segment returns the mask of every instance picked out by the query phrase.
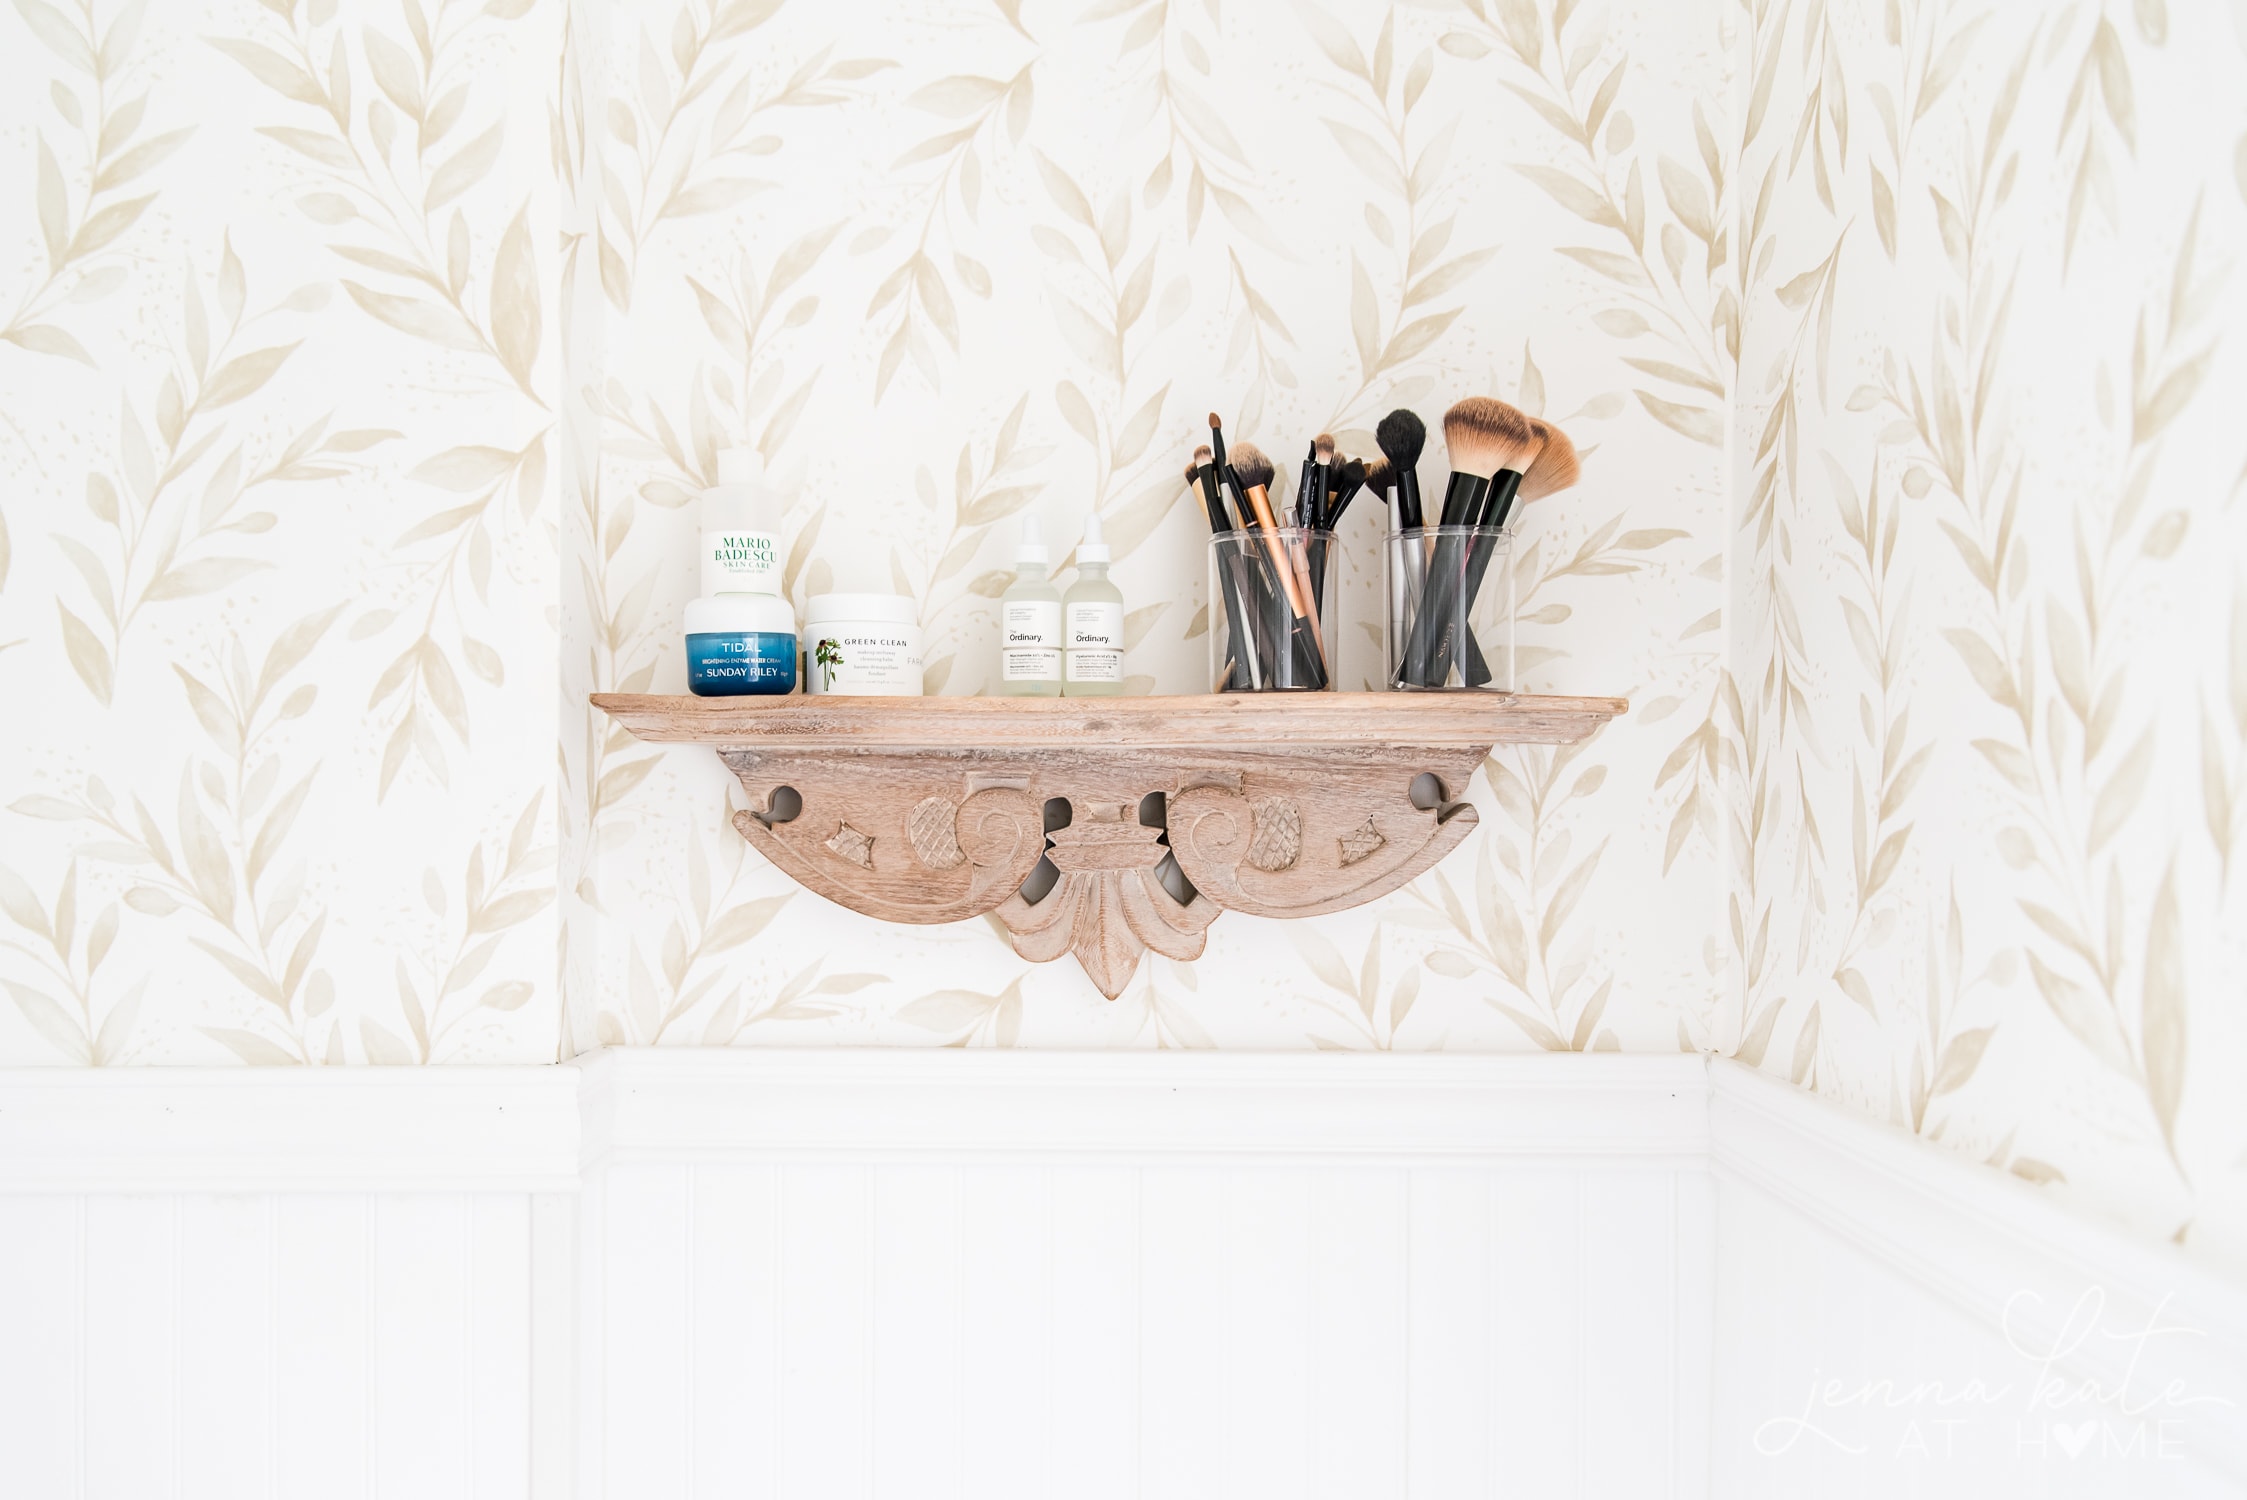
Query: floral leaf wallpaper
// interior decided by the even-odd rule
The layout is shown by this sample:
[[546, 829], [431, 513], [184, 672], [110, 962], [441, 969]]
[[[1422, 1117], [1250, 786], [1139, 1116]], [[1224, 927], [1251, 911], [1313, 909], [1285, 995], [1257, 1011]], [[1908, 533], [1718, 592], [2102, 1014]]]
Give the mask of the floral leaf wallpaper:
[[[2194, 1252], [2234, 1258], [2247, 1232], [2247, 1119], [2216, 1080], [2247, 1048], [2231, 993], [2247, 795], [2247, 615], [2239, 611], [2243, 285], [2232, 262], [2247, 204], [2246, 29], [2208, 7], [1954, 0], [1458, 0], [1446, 5], [1198, 0], [645, 0], [8, 0], [0, 188], [18, 208], [0, 245], [0, 687], [11, 706], [0, 846], [0, 1061], [44, 1064], [541, 1062], [601, 1043], [1726, 1051]], [[1096, 511], [1125, 593], [1129, 691], [1192, 691], [1208, 648], [1202, 524], [1177, 477], [1209, 409], [1284, 461], [1316, 431], [1367, 454], [1379, 416], [1480, 390], [1564, 424], [1587, 458], [1584, 485], [1526, 510], [1514, 559], [1526, 687], [1631, 696], [1632, 712], [1583, 746], [1503, 749], [1469, 790], [1483, 818], [1473, 846], [1386, 902], [1308, 924], [1227, 917], [1193, 966], [1151, 958], [1113, 1004], [1071, 966], [1025, 964], [991, 923], [888, 928], [799, 891], [730, 830], [738, 790], [708, 754], [640, 745], [585, 705], [592, 690], [679, 691], [695, 503], [725, 445], [756, 446], [784, 502], [787, 591], [894, 590], [919, 601], [932, 692], [984, 691], [1017, 527], [1035, 516], [1062, 561]], [[1343, 678], [1377, 671], [1379, 513], [1360, 503], [1343, 527]]]
[[[678, 691], [693, 505], [723, 443], [757, 445], [786, 498], [789, 590], [892, 589], [919, 599], [932, 687], [971, 694], [991, 685], [998, 608], [1020, 519], [1035, 515], [1064, 560], [1088, 514], [1100, 514], [1126, 598], [1130, 690], [1192, 691], [1207, 653], [1202, 521], [1177, 478], [1207, 410], [1283, 455], [1322, 429], [1363, 453], [1383, 412], [1491, 389], [1562, 421], [1594, 455], [1587, 485], [1532, 517], [1518, 562], [1526, 671], [1539, 687], [1633, 693], [1642, 710], [1584, 748], [1505, 752], [1490, 765], [1479, 854], [1390, 902], [1306, 927], [1227, 919], [1195, 966], [1151, 962], [1113, 1005], [1068, 965], [1027, 965], [988, 923], [927, 930], [875, 925], [806, 894], [746, 851], [728, 825], [730, 780], [707, 756], [658, 752], [582, 716], [564, 742], [571, 1045], [821, 1043], [1583, 1049], [1699, 1046], [1720, 1006], [1722, 956], [1704, 911], [1718, 861], [1713, 712], [1721, 662], [1723, 404], [1738, 319], [1717, 208], [1729, 191], [1715, 120], [1728, 62], [1713, 12], [1615, 16], [1592, 10], [1122, 4], [878, 8], [881, 24], [842, 27], [818, 8], [685, 4], [573, 8], [564, 132], [575, 211], [561, 295], [601, 353], [571, 374], [587, 423], [564, 613], [566, 702], [596, 686]], [[1376, 515], [1361, 505], [1347, 520], [1345, 675], [1377, 670]]]
[[2247, 1236], [2247, 1117], [2236, 1104], [2238, 895], [2231, 869], [2237, 827], [2240, 496], [2241, 290], [2230, 265], [2247, 200], [2227, 174], [2247, 39], [2217, 8], [2078, 4], [2020, 7], [1886, 0], [1857, 6], [1749, 3], [1738, 13], [1742, 69], [1753, 76], [1740, 180], [1756, 184], [1741, 238], [1748, 262], [1736, 446], [1727, 739], [1742, 768], [1733, 792], [1730, 940], [1744, 990], [1739, 1055], [2167, 1240], [2236, 1262]]
[[9, 703], [6, 833], [0, 837], [0, 1056], [29, 1062], [405, 1062], [539, 1058], [554, 1055], [551, 749], [537, 727], [551, 709], [555, 532], [543, 447], [556, 372], [541, 347], [553, 235], [545, 98], [551, 27], [526, 4], [339, 6], [333, 0], [165, 6], [22, 0], [0, 17], [10, 107], [5, 189], [15, 203], [0, 278], [10, 321], [0, 350], [8, 492], [0, 584], [0, 669]]

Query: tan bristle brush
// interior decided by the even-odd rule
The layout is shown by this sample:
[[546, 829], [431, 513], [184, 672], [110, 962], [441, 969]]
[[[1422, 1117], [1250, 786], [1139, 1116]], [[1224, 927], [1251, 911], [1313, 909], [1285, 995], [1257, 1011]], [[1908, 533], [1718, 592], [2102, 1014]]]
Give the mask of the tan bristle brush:
[[1519, 499], [1524, 502], [1533, 501], [1574, 486], [1581, 478], [1581, 464], [1573, 443], [1560, 429], [1537, 419], [1531, 421], [1543, 438], [1541, 449], [1519, 483]]
[[[1574, 486], [1580, 478], [1581, 464], [1572, 441], [1559, 428], [1534, 417], [1530, 421], [1538, 443], [1536, 454], [1510, 493], [1492, 507], [1491, 527], [1503, 527], [1517, 497], [1524, 504]], [[1467, 606], [1471, 611], [1492, 561], [1496, 542], [1483, 545], [1479, 538], [1475, 554], [1469, 559]], [[1489, 669], [1471, 635], [1466, 642], [1465, 678], [1470, 686], [1482, 686], [1490, 681]], [[1493, 491], [1494, 502], [1501, 498]]]
[[1462, 399], [1445, 413], [1443, 427], [1452, 473], [1439, 521], [1442, 526], [1476, 525], [1496, 476], [1503, 472], [1522, 473], [1535, 457], [1539, 440], [1529, 418], [1512, 405], [1489, 397], [1474, 396]]

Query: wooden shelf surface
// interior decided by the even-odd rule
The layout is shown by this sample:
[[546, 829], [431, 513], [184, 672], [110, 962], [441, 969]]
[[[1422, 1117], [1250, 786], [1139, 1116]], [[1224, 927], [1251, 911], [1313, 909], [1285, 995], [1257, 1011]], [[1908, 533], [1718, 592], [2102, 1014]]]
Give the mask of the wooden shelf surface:
[[900, 749], [1003, 748], [1402, 746], [1435, 748], [1578, 741], [1628, 709], [1627, 699], [1483, 693], [1346, 692], [1109, 698], [891, 697], [806, 696], [704, 698], [686, 695], [594, 694], [590, 701], [643, 741], [749, 747]]

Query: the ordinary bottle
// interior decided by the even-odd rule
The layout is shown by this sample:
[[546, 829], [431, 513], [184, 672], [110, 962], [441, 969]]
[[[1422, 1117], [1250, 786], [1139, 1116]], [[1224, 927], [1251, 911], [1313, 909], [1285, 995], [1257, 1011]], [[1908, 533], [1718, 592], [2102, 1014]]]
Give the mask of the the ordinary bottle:
[[1084, 536], [1077, 550], [1078, 575], [1063, 598], [1064, 650], [1064, 694], [1073, 697], [1119, 696], [1123, 690], [1123, 604], [1121, 592], [1108, 578], [1111, 551], [1105, 542], [1096, 512], [1088, 518]]
[[1035, 518], [1025, 518], [1016, 558], [1016, 576], [1002, 598], [1000, 695], [1058, 697], [1062, 691], [1063, 651], [1062, 605], [1060, 593], [1048, 579], [1048, 552], [1040, 540]]

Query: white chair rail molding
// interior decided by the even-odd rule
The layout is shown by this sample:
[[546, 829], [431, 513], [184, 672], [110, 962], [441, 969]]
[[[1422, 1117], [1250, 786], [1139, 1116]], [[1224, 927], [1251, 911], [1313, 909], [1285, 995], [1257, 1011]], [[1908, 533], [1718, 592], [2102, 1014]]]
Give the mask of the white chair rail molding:
[[1421, 1056], [614, 1049], [543, 1069], [10, 1071], [0, 1079], [0, 1491], [13, 1496], [1258, 1496], [2225, 1495], [2247, 1478], [2247, 1298], [2180, 1257], [2063, 1214], [2035, 1194], [1732, 1063], [1693, 1056]]

